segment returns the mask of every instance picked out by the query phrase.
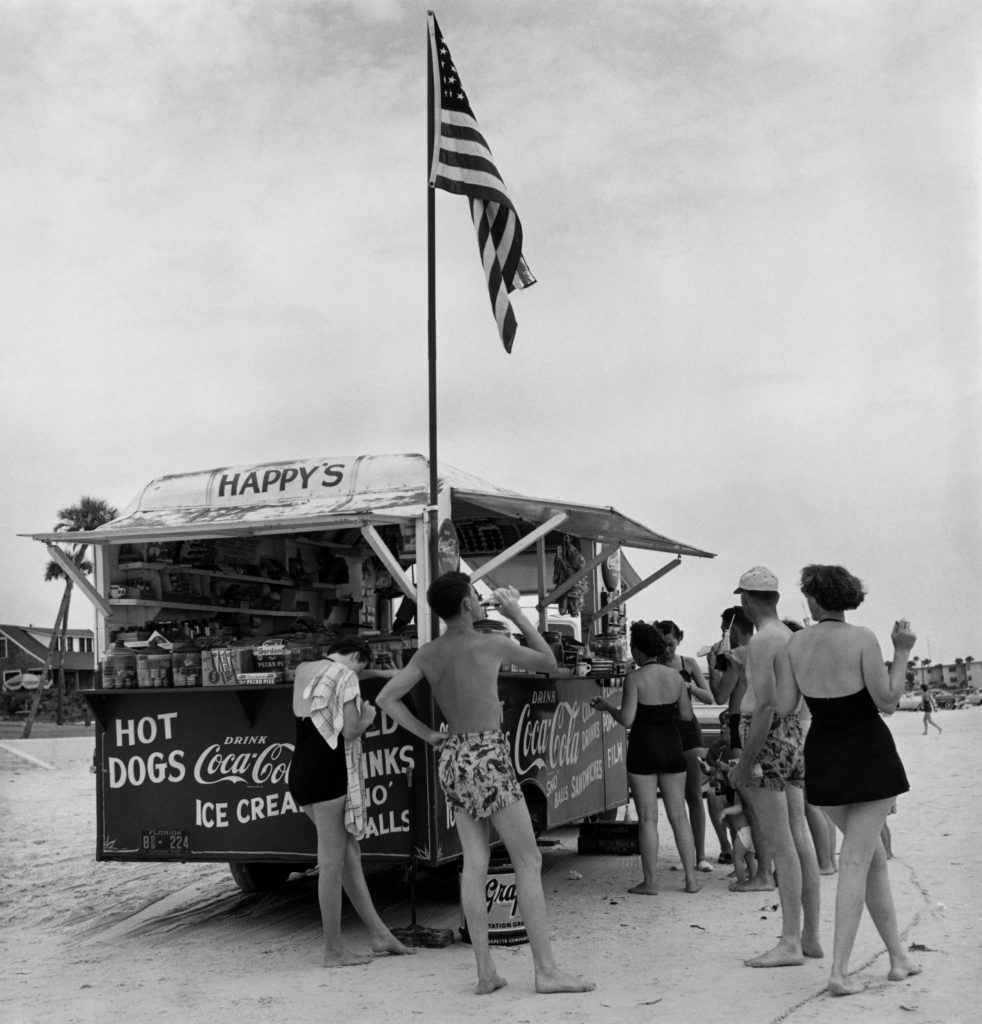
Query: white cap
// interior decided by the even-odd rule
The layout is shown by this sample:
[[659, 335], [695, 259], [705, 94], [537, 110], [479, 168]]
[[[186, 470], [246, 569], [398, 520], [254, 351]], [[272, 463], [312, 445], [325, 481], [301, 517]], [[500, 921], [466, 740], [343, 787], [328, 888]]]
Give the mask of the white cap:
[[734, 592], [738, 594], [744, 591], [775, 592], [779, 590], [778, 580], [775, 574], [763, 566], [755, 566], [743, 574], [740, 578], [738, 586]]

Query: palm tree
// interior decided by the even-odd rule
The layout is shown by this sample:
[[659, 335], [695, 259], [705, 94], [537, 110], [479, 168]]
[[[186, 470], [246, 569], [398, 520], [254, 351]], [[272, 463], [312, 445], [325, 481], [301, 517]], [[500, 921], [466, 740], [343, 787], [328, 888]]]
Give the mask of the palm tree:
[[[29, 738], [40, 704], [44, 680], [47, 676], [54, 654], [58, 655], [57, 723], [62, 724], [65, 686], [64, 673], [64, 652], [67, 645], [67, 631], [73, 582], [56, 562], [50, 561], [46, 566], [44, 576], [45, 581], [64, 579], [65, 589], [52, 633], [46, 664], [25, 725], [23, 737]], [[58, 511], [58, 521], [54, 528], [55, 532], [82, 532], [92, 530], [114, 519], [118, 514], [118, 510], [101, 499], [84, 496], [77, 503]], [[69, 557], [83, 574], [92, 573], [93, 566], [85, 557], [88, 544], [74, 544]]]

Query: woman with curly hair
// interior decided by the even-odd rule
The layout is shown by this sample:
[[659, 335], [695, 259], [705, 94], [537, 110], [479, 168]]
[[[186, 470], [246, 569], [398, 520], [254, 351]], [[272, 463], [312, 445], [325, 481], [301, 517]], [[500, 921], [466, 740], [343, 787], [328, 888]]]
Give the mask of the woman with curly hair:
[[631, 624], [631, 652], [637, 667], [625, 677], [620, 708], [599, 697], [594, 699], [591, 706], [607, 712], [629, 731], [627, 762], [628, 780], [637, 811], [640, 853], [643, 873], [642, 881], [628, 890], [633, 894], [654, 895], [658, 893], [656, 877], [659, 842], [657, 825], [659, 787], [682, 863], [687, 894], [697, 892], [702, 887], [696, 882], [694, 842], [685, 807], [686, 764], [675, 716], [689, 722], [694, 714], [685, 684], [679, 672], [663, 663], [669, 658], [669, 646], [660, 632], [644, 622]]
[[824, 809], [842, 833], [836, 896], [833, 957], [828, 988], [834, 996], [862, 992], [864, 984], [849, 978], [849, 962], [864, 902], [891, 958], [888, 980], [901, 980], [921, 970], [908, 957], [899, 935], [881, 833], [895, 796], [910, 788], [892, 736], [879, 713], [893, 713], [904, 690], [906, 666], [916, 638], [905, 619], [898, 620], [892, 632], [894, 657], [888, 674], [877, 639], [869, 628], [846, 624], [843, 614], [858, 607], [866, 595], [861, 581], [840, 566], [808, 565], [802, 570], [801, 589], [815, 624], [792, 635], [787, 650], [793, 677], [813, 716], [805, 744], [805, 789], [807, 802]]

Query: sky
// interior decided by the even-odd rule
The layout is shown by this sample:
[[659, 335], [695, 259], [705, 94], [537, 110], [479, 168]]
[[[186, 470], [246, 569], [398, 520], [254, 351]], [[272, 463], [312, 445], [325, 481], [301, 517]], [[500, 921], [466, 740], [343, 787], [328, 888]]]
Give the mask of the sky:
[[[672, 538], [717, 555], [684, 563], [627, 604], [629, 619], [672, 618], [684, 628], [683, 654], [715, 641], [741, 572], [764, 563], [780, 577], [783, 615], [804, 618], [798, 574], [810, 562], [843, 564], [865, 582], [869, 596], [850, 619], [873, 628], [889, 658], [891, 626], [905, 616], [919, 637], [913, 654], [940, 662], [982, 653], [982, 368], [980, 364], [980, 24], [974, 0], [537, 0], [431, 0], [476, 116], [523, 222], [525, 256], [539, 283], [512, 296], [519, 327], [511, 356], [499, 344], [465, 198], [436, 194], [438, 459], [523, 494], [613, 507]], [[426, 4], [412, 0], [6, 0], [0, 6], [0, 330], [3, 358], [0, 622], [53, 625], [62, 586], [43, 582], [45, 547], [19, 535], [53, 528], [58, 510], [89, 494], [122, 508], [154, 477], [280, 459], [427, 450], [426, 157]], [[666, 554], [627, 552], [642, 577], [665, 563]], [[71, 625], [92, 628], [92, 608], [76, 597]]]

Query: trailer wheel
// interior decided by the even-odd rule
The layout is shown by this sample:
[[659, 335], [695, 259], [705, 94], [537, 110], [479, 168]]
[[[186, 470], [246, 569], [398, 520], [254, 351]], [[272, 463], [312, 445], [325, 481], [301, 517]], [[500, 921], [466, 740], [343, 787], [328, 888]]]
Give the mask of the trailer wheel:
[[547, 813], [545, 799], [539, 790], [533, 787], [525, 787], [523, 790], [534, 834], [538, 835], [547, 830]]
[[229, 862], [229, 867], [233, 878], [236, 884], [242, 892], [249, 893], [270, 891], [281, 886], [293, 871], [297, 870], [297, 866], [286, 863], [258, 862]]

